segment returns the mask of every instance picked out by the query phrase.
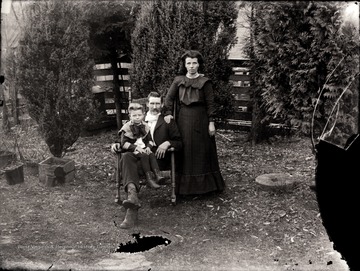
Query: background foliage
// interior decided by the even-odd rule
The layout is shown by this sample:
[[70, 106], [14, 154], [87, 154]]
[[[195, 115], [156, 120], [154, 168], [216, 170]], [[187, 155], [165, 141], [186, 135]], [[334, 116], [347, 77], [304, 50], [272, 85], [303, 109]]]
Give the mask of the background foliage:
[[31, 4], [27, 11], [27, 22], [20, 41], [20, 45], [15, 60], [17, 69], [15, 75], [16, 84], [22, 95], [26, 98], [29, 114], [38, 124], [40, 133], [54, 156], [61, 157], [67, 148], [71, 146], [78, 138], [87, 118], [93, 118], [93, 103], [91, 90], [92, 82], [93, 61], [91, 57], [90, 48], [88, 44], [89, 36], [89, 31], [83, 22], [82, 11], [68, 1], [61, 2], [57, 1], [42, 1]]
[[203, 54], [205, 61], [205, 68], [204, 73], [213, 80], [219, 117], [227, 117], [233, 110], [232, 104], [231, 85], [227, 82], [231, 72], [231, 67], [226, 59], [230, 49], [236, 41], [236, 21], [238, 10], [234, 1], [173, 1], [156, 0], [143, 2], [141, 8], [132, 37], [133, 61], [134, 66], [131, 75], [134, 97], [144, 97], [151, 91], [157, 91], [165, 95], [180, 67], [179, 58], [186, 49], [197, 49]]
[[[249, 43], [248, 52], [252, 52], [254, 91], [260, 92], [262, 110], [266, 112], [261, 121], [265, 123], [274, 119], [291, 127], [298, 127], [304, 133], [309, 135], [314, 108], [321, 89], [323, 90], [315, 116], [315, 128], [317, 137], [324, 127], [335, 101], [353, 78], [359, 68], [359, 36], [358, 29], [350, 24], [344, 24], [341, 9], [345, 8], [338, 2], [300, 2], [253, 2], [251, 7], [253, 12], [252, 23], [253, 41]], [[336, 128], [332, 138], [337, 143], [342, 142], [350, 135], [356, 131], [357, 122], [358, 84], [358, 79], [355, 79], [341, 101], [341, 108], [338, 115]], [[341, 60], [340, 66], [335, 68]]]

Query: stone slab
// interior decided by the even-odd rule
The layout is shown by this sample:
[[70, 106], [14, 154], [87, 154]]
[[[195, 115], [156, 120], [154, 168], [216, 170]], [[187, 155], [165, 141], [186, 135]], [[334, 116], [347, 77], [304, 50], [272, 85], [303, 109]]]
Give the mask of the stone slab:
[[288, 190], [292, 188], [295, 182], [295, 178], [291, 175], [286, 173], [267, 173], [269, 174], [264, 174], [257, 177], [256, 176], [255, 182], [264, 189], [267, 190]]

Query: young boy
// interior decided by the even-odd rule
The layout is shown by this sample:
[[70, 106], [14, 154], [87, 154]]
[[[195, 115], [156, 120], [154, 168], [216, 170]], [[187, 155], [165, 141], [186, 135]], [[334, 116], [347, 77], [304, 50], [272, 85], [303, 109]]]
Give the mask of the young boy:
[[[164, 177], [162, 177], [159, 168], [155, 155], [152, 153], [151, 148], [155, 144], [152, 140], [150, 132], [150, 128], [144, 120], [145, 115], [144, 112], [144, 108], [141, 104], [135, 103], [131, 103], [128, 109], [130, 121], [124, 124], [120, 130], [118, 134], [120, 135], [120, 143], [123, 150], [132, 152], [137, 155], [135, 156], [141, 161], [141, 165], [145, 173], [147, 182], [149, 186], [156, 189], [160, 187], [158, 183], [163, 181]], [[152, 172], [156, 176], [156, 182], [152, 176]]]

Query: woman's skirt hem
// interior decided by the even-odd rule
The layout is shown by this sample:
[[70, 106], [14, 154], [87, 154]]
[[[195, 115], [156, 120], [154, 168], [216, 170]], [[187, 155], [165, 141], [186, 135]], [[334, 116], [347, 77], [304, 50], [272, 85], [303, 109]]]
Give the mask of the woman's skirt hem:
[[192, 195], [203, 194], [216, 191], [219, 192], [223, 191], [225, 188], [225, 184], [221, 174], [218, 170], [217, 172], [212, 172], [204, 174], [198, 175], [176, 175], [176, 194], [181, 195]]

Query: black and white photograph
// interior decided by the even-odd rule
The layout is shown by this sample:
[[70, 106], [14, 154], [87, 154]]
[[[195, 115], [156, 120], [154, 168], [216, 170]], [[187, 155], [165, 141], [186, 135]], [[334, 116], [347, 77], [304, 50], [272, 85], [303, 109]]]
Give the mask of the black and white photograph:
[[292, 271], [360, 271], [358, 242], [360, 238], [358, 182], [360, 157], [359, 34], [359, 1], [259, 1], [205, 0], [1, 0], [0, 121], [0, 271]]

